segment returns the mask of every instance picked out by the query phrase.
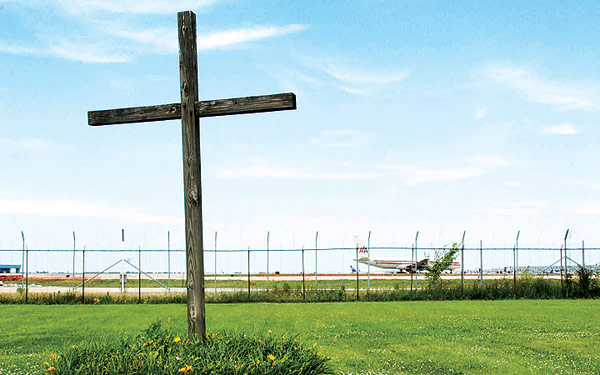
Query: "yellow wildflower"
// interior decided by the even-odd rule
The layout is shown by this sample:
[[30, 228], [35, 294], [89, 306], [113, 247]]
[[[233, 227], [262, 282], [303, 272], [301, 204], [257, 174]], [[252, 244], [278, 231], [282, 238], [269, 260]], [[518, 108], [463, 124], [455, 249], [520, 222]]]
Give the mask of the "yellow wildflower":
[[269, 334], [273, 333], [272, 332], [270, 329], [266, 332]]
[[214, 338], [218, 336], [218, 334], [214, 333], [209, 336], [212, 338]]
[[192, 367], [188, 365], [184, 367], [183, 367], [178, 370], [178, 373], [187, 373], [187, 372], [192, 370]]
[[71, 348], [73, 349], [77, 348], [77, 345], [72, 345]]
[[51, 365], [47, 362], [44, 362], [44, 365], [48, 367]]
[[145, 347], [149, 345], [149, 343], [143, 343], [143, 347]]
[[317, 345], [316, 341], [313, 345], [313, 347], [314, 349]]
[[50, 356], [51, 358], [56, 359], [57, 357], [58, 356], [54, 353], [51, 353]]
[[50, 367], [46, 370], [49, 372], [53, 372], [54, 371], [54, 367]]
[[180, 337], [175, 337], [173, 340], [174, 343], [179, 343], [181, 341]]
[[258, 341], [260, 343], [264, 343], [264, 340], [263, 342], [260, 338]]
[[275, 359], [276, 358], [272, 355], [270, 353], [267, 357], [269, 360], [274, 361]]

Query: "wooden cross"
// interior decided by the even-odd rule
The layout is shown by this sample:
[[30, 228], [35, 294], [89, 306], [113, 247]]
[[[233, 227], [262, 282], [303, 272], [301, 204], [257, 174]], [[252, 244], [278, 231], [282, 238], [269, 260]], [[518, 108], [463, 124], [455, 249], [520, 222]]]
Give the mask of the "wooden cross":
[[182, 127], [185, 216], [187, 279], [187, 298], [188, 330], [189, 335], [195, 334], [202, 340], [205, 336], [204, 275], [201, 176], [199, 118], [238, 114], [275, 111], [296, 109], [296, 98], [293, 93], [204, 101], [198, 101], [198, 79], [196, 29], [196, 16], [192, 11], [178, 12], [178, 26], [181, 103], [95, 111], [88, 112], [88, 124], [93, 126], [182, 119]]

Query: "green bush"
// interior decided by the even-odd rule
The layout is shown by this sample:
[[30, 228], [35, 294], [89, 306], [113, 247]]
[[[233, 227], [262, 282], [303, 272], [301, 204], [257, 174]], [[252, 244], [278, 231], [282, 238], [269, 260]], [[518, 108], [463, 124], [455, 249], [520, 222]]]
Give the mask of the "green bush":
[[52, 353], [44, 362], [44, 371], [55, 374], [175, 374], [181, 373], [196, 374], [329, 374], [333, 373], [325, 356], [319, 355], [315, 345], [308, 348], [300, 344], [295, 337], [276, 336], [270, 332], [263, 338], [253, 337], [240, 333], [227, 333], [211, 334], [202, 342], [195, 339], [189, 340], [164, 328], [157, 322], [133, 339], [119, 338], [101, 342], [88, 341], [72, 346], [60, 353]]

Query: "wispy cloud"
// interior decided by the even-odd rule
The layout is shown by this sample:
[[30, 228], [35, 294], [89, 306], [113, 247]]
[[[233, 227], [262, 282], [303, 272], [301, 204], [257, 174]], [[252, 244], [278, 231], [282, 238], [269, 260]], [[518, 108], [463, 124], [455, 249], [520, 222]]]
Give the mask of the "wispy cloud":
[[180, 220], [174, 217], [150, 214], [143, 212], [136, 207], [128, 207], [124, 208], [122, 205], [114, 206], [102, 203], [68, 199], [12, 199], [0, 196], [0, 214], [31, 215], [45, 217], [64, 217], [87, 218], [95, 218], [125, 222], [140, 223], [157, 223], [174, 225], [179, 224]]
[[21, 46], [8, 44], [4, 42], [0, 41], [0, 53], [5, 53], [15, 55], [33, 55], [37, 53], [35, 49], [28, 47]]
[[474, 116], [475, 120], [479, 120], [485, 117], [487, 110], [487, 108], [485, 107], [479, 107], [477, 108], [476, 108]]
[[530, 216], [543, 213], [549, 206], [549, 202], [540, 200], [529, 200], [531, 201], [508, 202], [497, 202], [493, 203], [487, 207], [461, 210], [467, 212], [484, 213], [493, 215], [522, 216]]
[[333, 147], [337, 148], [365, 146], [375, 143], [376, 139], [375, 135], [359, 131], [348, 129], [340, 129], [336, 130], [323, 131], [318, 137], [310, 138], [308, 142], [312, 145], [330, 148]]
[[80, 43], [76, 43], [65, 40], [58, 40], [49, 46], [49, 52], [53, 55], [69, 60], [88, 63], [113, 63], [128, 62], [132, 59], [120, 52], [114, 50], [111, 46], [100, 44]]
[[65, 148], [70, 146], [63, 145], [47, 139], [37, 138], [0, 138], [0, 147], [4, 152], [19, 151], [25, 151], [46, 150], [52, 148]]
[[[130, 14], [172, 14], [185, 9], [191, 9], [198, 10], [214, 4], [217, 0], [147, 0], [143, 1], [133, 0], [88, 0], [84, 1], [74, 0], [52, 0], [47, 2], [53, 3], [59, 6], [67, 12], [77, 14], [84, 13], [103, 12]], [[33, 3], [39, 3], [39, 1], [33, 1]]]
[[490, 154], [477, 154], [479, 155], [474, 155], [466, 157], [465, 159], [470, 162], [478, 165], [483, 166], [502, 167], [512, 165], [516, 163], [516, 160], [513, 159]]
[[297, 24], [289, 24], [291, 25], [279, 26], [257, 26], [250, 28], [233, 29], [233, 30], [215, 32], [198, 38], [198, 49], [202, 50], [227, 47], [246, 42], [281, 36], [305, 30], [308, 26]]
[[399, 177], [408, 185], [416, 185], [426, 183], [432, 183], [458, 181], [469, 178], [480, 176], [487, 172], [485, 168], [467, 167], [430, 168], [425, 167], [409, 166], [377, 166], [378, 169], [387, 171], [386, 175], [391, 175]]
[[562, 207], [565, 211], [577, 214], [590, 215], [600, 215], [600, 203], [596, 202], [580, 202], [565, 206]]
[[519, 92], [529, 100], [538, 103], [547, 104], [555, 106], [561, 110], [567, 110], [582, 109], [596, 111], [600, 109], [600, 91], [599, 87], [587, 83], [579, 82], [563, 82], [541, 77], [528, 69], [519, 67], [503, 66], [491, 66], [483, 69], [484, 75], [498, 83], [502, 84]]
[[337, 80], [350, 84], [384, 84], [397, 83], [405, 80], [408, 76], [408, 70], [404, 69], [394, 69], [387, 71], [376, 72], [372, 71], [346, 67], [330, 63], [320, 66], [321, 70]]
[[249, 166], [249, 167], [238, 169], [219, 169], [217, 172], [217, 177], [222, 178], [258, 177], [265, 178], [303, 179], [334, 180], [346, 180], [369, 179], [376, 178], [378, 175], [371, 173], [321, 173], [309, 172], [297, 169], [276, 167], [264, 166]]
[[562, 123], [556, 125], [550, 126], [545, 128], [540, 131], [541, 134], [560, 135], [573, 135], [579, 133], [579, 132], [572, 124], [568, 123]]

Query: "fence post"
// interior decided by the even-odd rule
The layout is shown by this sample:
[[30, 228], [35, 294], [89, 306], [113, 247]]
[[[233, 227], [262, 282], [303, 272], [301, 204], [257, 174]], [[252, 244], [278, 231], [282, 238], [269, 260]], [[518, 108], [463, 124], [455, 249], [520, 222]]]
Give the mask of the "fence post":
[[82, 252], [82, 304], [85, 304], [85, 245]]
[[26, 251], [26, 269], [25, 294], [25, 303], [28, 303], [28, 284], [29, 266], [29, 251], [27, 246]]
[[[564, 251], [565, 277], [567, 277], [569, 272], [568, 269], [568, 263], [567, 240], [569, 232], [569, 229], [567, 229], [567, 230], [564, 237]], [[569, 292], [568, 288], [566, 288], [565, 291], [566, 296], [568, 299]]]
[[75, 282], [74, 278], [75, 272], [75, 264], [76, 246], [76, 238], [75, 231], [73, 231], [73, 256], [72, 263], [73, 261], [72, 271], [73, 269], [72, 276], [72, 291], [74, 294], [75, 290]]
[[[414, 263], [413, 263], [411, 272], [409, 273], [411, 274], [410, 285], [411, 292], [413, 292], [413, 281], [415, 270]], [[412, 244], [411, 249], [411, 262], [414, 261], [415, 257], [415, 249], [414, 244]]]
[[413, 268], [415, 271], [415, 289], [418, 288], [418, 239], [419, 231], [416, 232], [415, 241], [415, 258], [413, 266]]
[[316, 230], [315, 241], [315, 286], [317, 289], [318, 279], [317, 263], [318, 255], [318, 236], [319, 232], [317, 231]]
[[561, 290], [561, 296], [564, 297], [564, 293], [563, 274], [563, 244], [561, 244], [560, 249], [560, 272]]
[[461, 242], [461, 289], [464, 289], [464, 245], [464, 240], [466, 233], [466, 231], [463, 231], [463, 234]]
[[520, 233], [520, 229], [517, 234], [515, 244], [513, 247], [513, 292], [515, 299], [517, 296], [517, 292], [516, 288], [517, 288], [516, 278], [518, 265], [517, 264], [518, 241]]
[[483, 269], [483, 263], [482, 240], [480, 240], [480, 284], [482, 288], [483, 286], [483, 280], [484, 276]]
[[215, 231], [215, 246], [214, 261], [215, 265], [214, 272], [214, 289], [215, 295], [216, 297], [217, 291], [217, 231]]
[[[267, 231], [267, 293], [269, 290], [269, 237], [271, 237], [271, 232], [269, 231]], [[281, 272], [281, 270], [278, 271]]]
[[170, 266], [171, 262], [170, 255], [170, 231], [168, 231], [168, 270], [168, 291], [170, 294], [170, 287], [171, 277]]
[[23, 287], [25, 280], [24, 276], [25, 264], [25, 242], [24, 233], [25, 232], [21, 231], [22, 239], [22, 253], [21, 272], [21, 286]]
[[356, 286], [356, 299], [358, 302], [359, 298], [359, 275], [358, 256], [358, 243], [356, 246]]
[[[367, 255], [369, 259], [370, 257], [370, 245], [371, 231], [369, 231], [368, 237], [367, 250]], [[370, 290], [370, 260], [368, 263], [368, 277], [367, 294]]]
[[305, 268], [304, 263], [305, 255], [304, 244], [302, 247], [302, 290], [303, 300], [305, 300]]
[[582, 267], [585, 268], [585, 249], [584, 242], [582, 239]]
[[141, 302], [141, 266], [142, 268], [141, 261], [141, 246], [138, 246], [138, 304], [142, 303]]
[[250, 300], [251, 289], [250, 282], [250, 246], [248, 247], [247, 256], [247, 267], [248, 267], [247, 271], [248, 275], [247, 280], [248, 296], [248, 300]]

